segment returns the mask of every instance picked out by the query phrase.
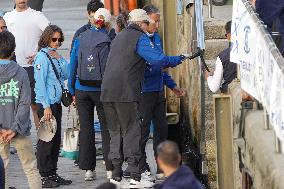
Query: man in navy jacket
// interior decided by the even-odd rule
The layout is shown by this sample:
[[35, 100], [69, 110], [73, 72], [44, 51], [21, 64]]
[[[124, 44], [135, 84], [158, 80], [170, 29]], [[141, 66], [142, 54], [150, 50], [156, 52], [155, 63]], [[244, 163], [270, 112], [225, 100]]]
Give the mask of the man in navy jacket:
[[156, 185], [153, 187], [156, 189], [203, 189], [203, 187], [199, 181], [196, 178], [191, 170], [186, 166], [182, 165], [180, 167], [181, 157], [177, 144], [173, 142], [169, 141], [164, 141], [158, 145], [157, 152], [157, 161], [159, 166], [165, 174], [166, 178], [166, 179], [162, 184]]

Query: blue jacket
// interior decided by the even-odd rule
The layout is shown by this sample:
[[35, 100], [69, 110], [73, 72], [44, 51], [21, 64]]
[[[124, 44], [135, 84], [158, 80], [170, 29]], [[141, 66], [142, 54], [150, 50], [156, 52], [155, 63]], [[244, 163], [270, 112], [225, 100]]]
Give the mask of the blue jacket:
[[[81, 85], [79, 81], [77, 76], [78, 58], [78, 52], [80, 44], [80, 38], [76, 38], [78, 39], [75, 39], [73, 48], [71, 52], [70, 63], [69, 70], [68, 89], [72, 96], [76, 95], [75, 94], [75, 89], [81, 90], [84, 91], [101, 91], [101, 88], [99, 87], [93, 87], [85, 86]], [[91, 30], [95, 30], [100, 32], [104, 32], [106, 33], [108, 32], [104, 29], [97, 30], [94, 26]]]
[[160, 49], [160, 48], [155, 45], [154, 44], [147, 35], [146, 33], [142, 34], [137, 43], [136, 47], [136, 51], [146, 62], [148, 66], [159, 65], [161, 65], [163, 68], [174, 67], [182, 63], [181, 60], [180, 56], [166, 56]]
[[[64, 86], [64, 82], [68, 77], [67, 67], [68, 65], [67, 61], [63, 58], [58, 59], [52, 58], [54, 64], [56, 68], [60, 78], [60, 83], [57, 78], [54, 71], [50, 61], [45, 53], [39, 51], [36, 56], [35, 58], [34, 65], [34, 75], [36, 83], [35, 84], [36, 102], [42, 104], [44, 109], [45, 108], [50, 107], [50, 105], [56, 103], [60, 103], [61, 101], [62, 90], [61, 85]], [[43, 48], [42, 51], [47, 52], [50, 50], [54, 50], [56, 49], [47, 48]]]
[[[171, 89], [173, 89], [176, 85], [176, 83], [174, 81], [166, 71], [163, 71], [163, 68], [160, 66], [155, 65], [147, 62], [147, 66], [145, 70], [145, 76], [143, 87], [143, 93], [148, 92], [159, 92], [163, 90], [164, 86], [164, 84]], [[152, 45], [156, 47], [156, 49], [163, 53], [163, 51], [161, 39], [158, 33], [154, 33], [154, 36], [149, 38], [152, 41]]]
[[166, 179], [162, 184], [156, 185], [153, 187], [156, 189], [203, 189], [203, 187], [199, 181], [196, 178], [191, 170], [187, 167], [183, 165], [179, 168], [179, 169], [167, 178]]

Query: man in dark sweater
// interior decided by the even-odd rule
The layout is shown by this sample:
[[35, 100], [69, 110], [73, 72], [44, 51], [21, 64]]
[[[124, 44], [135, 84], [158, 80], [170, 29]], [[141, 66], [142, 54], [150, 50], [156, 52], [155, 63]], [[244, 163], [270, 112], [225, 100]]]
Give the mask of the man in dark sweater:
[[[230, 62], [230, 44], [229, 47], [221, 52], [218, 56], [216, 62], [216, 64], [214, 74], [210, 74], [212, 73], [205, 70], [205, 77], [207, 81], [209, 89], [214, 93], [215, 93], [220, 89], [221, 93], [227, 93], [228, 91], [228, 86], [237, 76], [237, 64]], [[229, 42], [230, 42], [231, 36], [231, 21], [228, 21], [225, 26], [226, 34], [225, 34]]]
[[122, 177], [122, 171], [121, 166], [124, 160], [121, 158], [120, 145], [123, 140], [123, 155], [128, 163], [128, 170], [130, 173], [130, 188], [151, 187], [153, 183], [147, 182], [144, 183], [140, 182], [141, 176], [138, 164], [141, 152], [140, 142], [141, 138], [141, 117], [138, 108], [141, 97], [142, 85], [146, 65], [145, 60], [150, 65], [160, 65], [163, 67], [174, 67], [181, 63], [186, 58], [183, 56], [167, 56], [161, 51], [153, 46], [151, 40], [144, 32], [147, 31], [150, 20], [145, 10], [140, 9], [135, 9], [129, 13], [129, 26], [119, 33], [113, 41], [106, 66], [102, 84], [101, 102], [103, 102], [107, 123], [111, 138], [109, 158], [112, 162], [114, 168], [112, 172], [112, 177], [111, 182], [119, 185]]
[[196, 178], [191, 170], [187, 167], [183, 165], [180, 166], [181, 158], [181, 157], [177, 144], [173, 142], [169, 141], [164, 141], [158, 145], [157, 152], [157, 162], [160, 168], [164, 173], [166, 177], [166, 179], [162, 184], [156, 185], [153, 187], [156, 189], [203, 189], [202, 185], [201, 184]]

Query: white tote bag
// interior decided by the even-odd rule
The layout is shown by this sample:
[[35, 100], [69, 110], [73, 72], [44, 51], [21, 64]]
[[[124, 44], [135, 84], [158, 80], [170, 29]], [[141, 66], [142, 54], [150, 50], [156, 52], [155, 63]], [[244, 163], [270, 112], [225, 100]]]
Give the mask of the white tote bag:
[[[79, 125], [78, 114], [76, 113], [76, 116], [73, 117], [73, 126], [72, 128], [67, 128], [64, 133], [63, 143], [63, 147], [61, 152], [61, 156], [64, 157], [74, 160], [77, 160], [79, 155]], [[67, 124], [69, 120], [70, 108], [69, 106], [68, 115], [68, 117]], [[74, 123], [75, 121], [76, 123], [75, 125]], [[77, 110], [75, 110], [76, 111], [77, 113]]]

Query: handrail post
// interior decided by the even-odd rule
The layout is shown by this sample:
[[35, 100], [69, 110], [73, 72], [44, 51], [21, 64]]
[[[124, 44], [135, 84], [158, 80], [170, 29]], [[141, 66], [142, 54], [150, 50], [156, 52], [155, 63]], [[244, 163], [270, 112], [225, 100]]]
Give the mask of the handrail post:
[[213, 18], [212, 9], [212, 0], [208, 0], [208, 18]]

